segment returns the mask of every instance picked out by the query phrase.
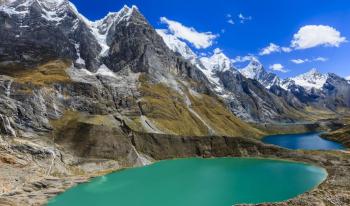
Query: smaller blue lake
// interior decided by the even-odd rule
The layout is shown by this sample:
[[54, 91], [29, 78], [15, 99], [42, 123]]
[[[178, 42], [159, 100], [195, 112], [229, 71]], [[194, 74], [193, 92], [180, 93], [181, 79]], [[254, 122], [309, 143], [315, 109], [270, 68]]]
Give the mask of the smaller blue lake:
[[320, 133], [305, 133], [301, 134], [293, 134], [279, 135], [267, 136], [262, 139], [263, 143], [278, 145], [278, 146], [290, 149], [295, 149], [316, 150], [341, 150], [346, 148], [342, 145], [342, 144], [324, 139], [320, 137]]

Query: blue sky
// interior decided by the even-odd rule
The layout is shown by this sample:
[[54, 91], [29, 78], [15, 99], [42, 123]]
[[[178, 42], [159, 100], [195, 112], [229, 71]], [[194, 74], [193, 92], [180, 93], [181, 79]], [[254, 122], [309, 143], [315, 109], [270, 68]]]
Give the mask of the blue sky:
[[[238, 56], [245, 56], [249, 54], [257, 56], [267, 69], [274, 64], [276, 69], [280, 63], [287, 72], [274, 71], [282, 77], [293, 76], [315, 68], [322, 72], [333, 72], [342, 76], [350, 76], [350, 38], [350, 1], [346, 0], [240, 0], [217, 0], [213, 1], [197, 0], [93, 0], [86, 1], [78, 0], [71, 0], [82, 14], [92, 20], [100, 19], [110, 11], [118, 11], [124, 5], [136, 5], [154, 27], [166, 29], [169, 25], [161, 22], [159, 17], [165, 17], [169, 20], [175, 21], [186, 27], [192, 27], [199, 33], [211, 32], [216, 37], [207, 48], [196, 49], [194, 44], [188, 43], [197, 53], [206, 53], [211, 52], [216, 48], [222, 49], [227, 56], [234, 59]], [[270, 43], [280, 46], [275, 51], [265, 55], [261, 55], [262, 49], [270, 45]], [[293, 35], [299, 33], [299, 38], [295, 46], [291, 47]], [[283, 47], [291, 48], [291, 52], [284, 52]], [[238, 18], [241, 13], [245, 19], [242, 23], [242, 18]], [[238, 67], [246, 64], [237, 62]], [[300, 64], [292, 63], [293, 58]], [[230, 24], [228, 20], [232, 20], [235, 24]], [[317, 41], [311, 38], [318, 38]]]

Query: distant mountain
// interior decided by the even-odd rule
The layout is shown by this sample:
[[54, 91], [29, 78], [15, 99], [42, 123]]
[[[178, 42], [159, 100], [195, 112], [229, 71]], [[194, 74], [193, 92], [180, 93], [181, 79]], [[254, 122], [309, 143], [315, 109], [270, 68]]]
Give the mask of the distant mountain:
[[[129, 7], [125, 5], [120, 11], [110, 13], [100, 20], [94, 21], [89, 20], [79, 13], [73, 4], [66, 0], [57, 1], [47, 0], [10, 0], [0, 6], [0, 29], [5, 32], [0, 32], [0, 73], [14, 76], [14, 72], [36, 67], [53, 60], [67, 60], [73, 63], [72, 67], [68, 70], [70, 77], [73, 81], [89, 85], [93, 83], [97, 93], [92, 97], [101, 97], [121, 101], [115, 105], [129, 105], [127, 109], [118, 109], [123, 113], [136, 114], [135, 110], [145, 115], [149, 109], [142, 106], [147, 98], [141, 98], [148, 92], [140, 91], [140, 81], [146, 79], [148, 83], [161, 84], [177, 92], [183, 99], [186, 108], [191, 105], [189, 91], [205, 94], [215, 98], [219, 97], [235, 116], [247, 121], [257, 122], [280, 121], [295, 121], [301, 117], [294, 115], [295, 110], [299, 110], [310, 102], [319, 102], [318, 96], [337, 95], [341, 93], [342, 97], [337, 99], [339, 105], [347, 105], [347, 86], [330, 80], [324, 83], [324, 77], [315, 73], [287, 80], [280, 80], [275, 74], [267, 72], [259, 61], [253, 57], [247, 67], [238, 71], [223, 51], [216, 49], [212, 55], [200, 56], [193, 52], [187, 44], [165, 30], [155, 30], [141, 13], [136, 6]], [[76, 110], [85, 109], [89, 111], [103, 111], [107, 108], [92, 108], [97, 106], [92, 104], [103, 100], [89, 101], [83, 94], [80, 98], [76, 97], [69, 102]], [[318, 86], [324, 84], [324, 90], [320, 93], [310, 92], [311, 84]], [[44, 113], [38, 112], [44, 116], [35, 119], [42, 121], [45, 127], [49, 127]], [[134, 102], [124, 102], [132, 93]], [[9, 87], [6, 79], [3, 88]], [[111, 80], [111, 78], [122, 78], [123, 80]], [[20, 117], [16, 117], [14, 122], [20, 121]], [[205, 127], [209, 128], [208, 123], [204, 120]], [[144, 116], [138, 121], [144, 122]], [[166, 128], [160, 131], [168, 131], [170, 128]], [[64, 84], [59, 88], [67, 88]], [[331, 90], [332, 85], [337, 88]], [[27, 114], [33, 118], [33, 114]]]
[[251, 60], [249, 64], [244, 68], [239, 70], [246, 78], [254, 79], [258, 81], [264, 86], [269, 89], [270, 88], [275, 85], [279, 85], [281, 80], [280, 79], [276, 74], [267, 72], [264, 68], [262, 64], [254, 57], [251, 57]]
[[300, 86], [309, 91], [313, 89], [322, 89], [328, 78], [328, 74], [322, 74], [315, 69], [311, 69], [310, 71], [304, 74], [291, 78], [289, 78], [285, 80], [281, 83], [281, 87], [287, 90], [288, 90], [291, 85], [296, 85]]
[[313, 69], [308, 72], [300, 75], [296, 77], [286, 79], [281, 82], [281, 87], [288, 91], [292, 92], [299, 100], [307, 104], [311, 104], [318, 107], [325, 107], [330, 109], [335, 110], [339, 107], [346, 107], [350, 106], [350, 85], [347, 80], [336, 75], [331, 73], [325, 74], [320, 73], [315, 69]]
[[[300, 108], [300, 104], [296, 104], [297, 100], [287, 103], [284, 98], [277, 96], [269, 91], [263, 84], [267, 85], [268, 87], [274, 84], [278, 84], [279, 80], [277, 76], [266, 72], [258, 60], [254, 59], [247, 68], [243, 70], [252, 75], [247, 78], [240, 73], [234, 66], [231, 59], [230, 59], [219, 49], [215, 49], [213, 54], [208, 56], [200, 57], [193, 55], [194, 53], [187, 44], [174, 36], [163, 31], [159, 31], [163, 39], [170, 49], [177, 53], [190, 62], [203, 72], [209, 81], [214, 92], [225, 101], [227, 105], [235, 115], [247, 121], [260, 122], [273, 121], [277, 120], [292, 121], [294, 115], [290, 115], [291, 111], [297, 108]], [[249, 77], [259, 77], [261, 82], [254, 79]], [[253, 73], [260, 71], [260, 73], [254, 75]]]
[[349, 102], [350, 88], [349, 82], [335, 74], [323, 74], [314, 69], [300, 75], [282, 80], [275, 74], [266, 71], [261, 63], [257, 59], [253, 58], [246, 68], [244, 68], [239, 70], [245, 77], [256, 80], [269, 89], [272, 93], [285, 99], [290, 104], [293, 106], [304, 104], [305, 105], [311, 105], [320, 108], [335, 110], [342, 107], [349, 107]]

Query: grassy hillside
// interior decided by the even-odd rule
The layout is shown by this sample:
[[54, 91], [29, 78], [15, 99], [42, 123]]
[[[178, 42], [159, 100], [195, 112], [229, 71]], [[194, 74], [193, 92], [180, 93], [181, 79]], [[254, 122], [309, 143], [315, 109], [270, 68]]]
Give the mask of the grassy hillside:
[[14, 82], [17, 83], [17, 87], [18, 91], [16, 92], [21, 92], [25, 94], [32, 92], [34, 88], [50, 87], [52, 85], [56, 83], [68, 83], [72, 81], [66, 72], [67, 68], [71, 65], [71, 61], [61, 60], [53, 60], [46, 63], [30, 68], [20, 66], [16, 66], [12, 65], [13, 66], [0, 67], [0, 75], [6, 75], [12, 77]]
[[142, 98], [139, 103], [142, 113], [150, 119], [157, 127], [160, 130], [167, 133], [181, 135], [193, 135], [197, 136], [214, 135], [239, 136], [243, 136], [254, 137], [262, 134], [260, 131], [245, 123], [233, 115], [224, 105], [224, 104], [215, 97], [190, 91], [185, 87], [180, 92], [163, 84], [150, 84], [144, 76], [140, 78], [140, 90]]

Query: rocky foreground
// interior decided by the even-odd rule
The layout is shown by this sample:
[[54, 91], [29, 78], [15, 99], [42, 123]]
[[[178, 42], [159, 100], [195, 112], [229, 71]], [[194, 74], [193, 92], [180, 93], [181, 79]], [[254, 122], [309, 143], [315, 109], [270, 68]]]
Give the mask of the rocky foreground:
[[[51, 150], [28, 141], [13, 138], [10, 145], [7, 140], [2, 139], [0, 149], [0, 182], [1, 186], [0, 197], [0, 205], [4, 206], [31, 205], [44, 205], [51, 198], [80, 183], [88, 181], [92, 177], [105, 174], [112, 171], [127, 167], [139, 166], [159, 160], [166, 159], [190, 157], [202, 157], [206, 158], [217, 157], [248, 157], [279, 158], [294, 161], [300, 161], [324, 167], [328, 173], [328, 179], [313, 190], [286, 202], [261, 205], [335, 205], [339, 206], [350, 205], [350, 180], [347, 176], [350, 172], [350, 154], [343, 152], [299, 151], [292, 151], [264, 144], [257, 140], [253, 139], [234, 137], [183, 137], [159, 134], [145, 134], [129, 131], [127, 136], [121, 137], [120, 141], [127, 149], [129, 145], [131, 150], [126, 152], [124, 159], [116, 160], [97, 158], [82, 158], [63, 150], [60, 146]], [[109, 149], [106, 145], [102, 151], [106, 151]], [[109, 144], [112, 148], [116, 146]]]

